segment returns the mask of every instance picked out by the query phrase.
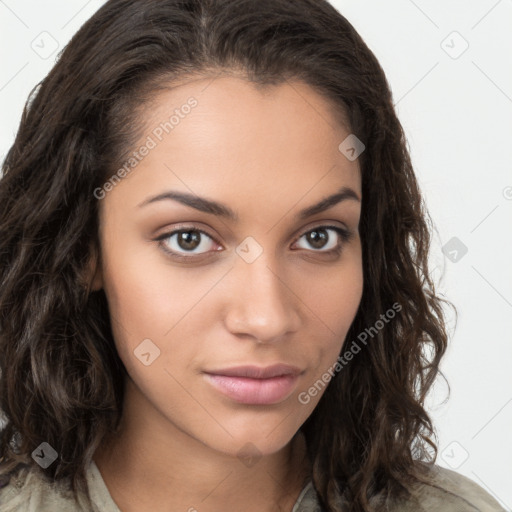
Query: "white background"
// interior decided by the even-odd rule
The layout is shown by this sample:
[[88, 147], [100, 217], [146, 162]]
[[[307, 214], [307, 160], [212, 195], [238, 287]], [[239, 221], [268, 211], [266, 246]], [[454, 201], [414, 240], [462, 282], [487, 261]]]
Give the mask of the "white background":
[[[439, 281], [439, 291], [455, 304], [459, 313], [456, 329], [454, 319], [450, 313], [451, 345], [441, 367], [451, 386], [451, 398], [445, 405], [446, 387], [440, 380], [428, 403], [440, 440], [439, 464], [456, 470], [480, 484], [508, 510], [512, 510], [512, 321], [512, 29], [512, 0], [451, 1], [427, 0], [332, 0], [333, 5], [352, 23], [378, 58], [388, 77], [398, 115], [405, 129], [415, 169], [437, 230], [432, 249], [433, 276]], [[50, 70], [58, 53], [80, 26], [103, 4], [103, 0], [57, 1], [0, 0], [0, 159], [5, 154], [13, 141], [24, 103], [30, 90]], [[455, 236], [454, 247], [448, 245], [444, 255], [442, 249]], [[462, 256], [461, 243], [468, 248]]]

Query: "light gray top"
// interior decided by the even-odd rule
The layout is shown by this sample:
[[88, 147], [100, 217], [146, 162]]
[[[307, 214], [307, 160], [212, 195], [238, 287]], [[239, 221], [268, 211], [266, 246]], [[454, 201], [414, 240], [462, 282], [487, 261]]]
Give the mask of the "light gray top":
[[[92, 461], [86, 474], [87, 482], [94, 508], [87, 508], [85, 500], [78, 503], [74, 501], [71, 489], [62, 482], [53, 483], [36, 468], [24, 468], [11, 478], [8, 484], [0, 490], [0, 512], [122, 512], [113, 500], [96, 464]], [[373, 502], [379, 511], [390, 512], [506, 512], [490, 494], [473, 481], [455, 472], [435, 465], [433, 471], [434, 480], [432, 485], [418, 484], [413, 488], [413, 497], [405, 502], [391, 504], [387, 500], [376, 498]], [[300, 494], [291, 512], [322, 512], [312, 483], [310, 480]]]

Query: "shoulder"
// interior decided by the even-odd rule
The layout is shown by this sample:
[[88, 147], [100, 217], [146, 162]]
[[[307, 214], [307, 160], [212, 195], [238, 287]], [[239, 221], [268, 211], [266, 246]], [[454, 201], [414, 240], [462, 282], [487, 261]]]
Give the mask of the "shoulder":
[[474, 481], [460, 474], [448, 469], [433, 464], [427, 475], [428, 482], [417, 483], [412, 486], [410, 498], [404, 500], [389, 508], [389, 512], [426, 512], [430, 511], [449, 512], [506, 512], [495, 498]]
[[[389, 497], [381, 493], [371, 498], [369, 503], [373, 510], [381, 512], [507, 512], [496, 499], [475, 482], [460, 474], [433, 464], [424, 475], [425, 482], [417, 482], [409, 486], [410, 493], [409, 497], [398, 499]], [[292, 512], [322, 512], [316, 491], [311, 480], [301, 494], [297, 503]], [[344, 495], [339, 504], [343, 510], [348, 507], [348, 503]]]
[[8, 479], [4, 478], [0, 485], [0, 512], [82, 512], [87, 509], [82, 507], [85, 503], [80, 504], [75, 501], [71, 489], [66, 481], [53, 482], [35, 467], [24, 466]]

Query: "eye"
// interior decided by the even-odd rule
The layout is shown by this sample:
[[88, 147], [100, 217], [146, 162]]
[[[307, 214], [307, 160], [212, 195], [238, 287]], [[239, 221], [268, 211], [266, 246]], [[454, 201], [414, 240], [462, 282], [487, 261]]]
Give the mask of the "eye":
[[[303, 237], [309, 247], [315, 249], [315, 252], [328, 253], [328, 254], [341, 252], [343, 244], [349, 241], [352, 235], [348, 230], [337, 226], [319, 226], [304, 233], [299, 239], [300, 241]], [[309, 248], [304, 246], [300, 248], [308, 249]]]
[[209, 235], [205, 231], [192, 227], [187, 227], [164, 234], [157, 238], [163, 249], [177, 259], [186, 259], [197, 255], [201, 255], [218, 249], [211, 249], [213, 243], [218, 243]]

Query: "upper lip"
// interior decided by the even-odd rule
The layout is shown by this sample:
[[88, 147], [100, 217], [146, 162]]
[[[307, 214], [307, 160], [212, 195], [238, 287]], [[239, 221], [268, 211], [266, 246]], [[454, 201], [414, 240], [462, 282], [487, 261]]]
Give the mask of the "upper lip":
[[241, 366], [209, 371], [205, 372], [205, 373], [217, 375], [260, 379], [271, 378], [286, 375], [297, 375], [302, 372], [300, 369], [294, 366], [280, 363], [265, 367], [261, 367], [250, 365]]

